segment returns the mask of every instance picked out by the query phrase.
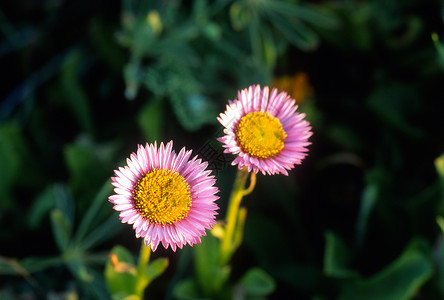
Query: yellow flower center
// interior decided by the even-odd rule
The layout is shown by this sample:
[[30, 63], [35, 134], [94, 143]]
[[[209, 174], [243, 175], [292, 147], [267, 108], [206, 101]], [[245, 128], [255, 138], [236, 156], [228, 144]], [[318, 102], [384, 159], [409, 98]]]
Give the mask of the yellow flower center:
[[277, 155], [283, 148], [286, 135], [279, 120], [268, 113], [258, 112], [254, 112], [248, 114], [241, 119], [236, 131], [237, 140], [243, 151], [253, 157], [265, 159]]
[[176, 172], [169, 170], [155, 169], [140, 179], [136, 184], [133, 191], [133, 198], [136, 210], [146, 219], [155, 224], [172, 224], [179, 221], [188, 215], [191, 205], [191, 199], [189, 186], [183, 177]]

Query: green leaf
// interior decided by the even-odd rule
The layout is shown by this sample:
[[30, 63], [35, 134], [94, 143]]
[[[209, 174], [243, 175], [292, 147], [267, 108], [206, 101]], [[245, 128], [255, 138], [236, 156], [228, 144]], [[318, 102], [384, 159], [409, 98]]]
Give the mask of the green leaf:
[[42, 193], [40, 193], [34, 201], [28, 215], [27, 221], [31, 229], [37, 228], [42, 220], [51, 209], [54, 208], [56, 202], [55, 197], [52, 186], [48, 186]]
[[117, 216], [113, 215], [106, 220], [100, 223], [95, 229], [76, 245], [78, 248], [84, 251], [89, 249], [105, 241], [110, 239], [115, 236], [119, 232], [122, 227], [120, 222]]
[[[136, 277], [134, 259], [131, 253], [125, 248], [121, 246], [117, 245], [111, 250], [111, 254], [116, 255], [118, 264], [119, 262], [122, 265], [114, 266], [111, 262], [111, 258], [107, 262], [105, 266], [105, 277], [107, 285], [112, 295], [121, 295], [126, 296], [130, 295], [135, 294]], [[134, 272], [131, 272], [132, 268], [134, 268]]]
[[314, 296], [310, 299], [313, 300], [326, 300], [328, 299], [321, 296], [317, 295], [315, 296]]
[[107, 162], [111, 160], [111, 154], [114, 150], [114, 145], [103, 145], [95, 143], [87, 136], [82, 136], [74, 143], [66, 145], [63, 150], [64, 159], [68, 169], [70, 177], [70, 185], [74, 191], [81, 190], [79, 191], [93, 193], [95, 188], [102, 185], [104, 180], [108, 177], [109, 171]]
[[203, 33], [207, 38], [216, 42], [220, 42], [221, 39], [223, 34], [221, 26], [214, 22], [210, 22], [206, 24], [205, 24], [202, 29]]
[[337, 18], [327, 11], [319, 11], [323, 7], [311, 6], [304, 6], [296, 4], [283, 2], [284, 1], [269, 1], [267, 4], [267, 8], [275, 11], [284, 16], [293, 18], [297, 18], [311, 23], [314, 25], [331, 29], [333, 28], [337, 28], [340, 24]]
[[91, 273], [89, 269], [83, 261], [75, 254], [72, 257], [68, 256], [65, 258], [66, 262], [66, 264], [74, 276], [81, 281], [90, 284], [94, 281], [94, 277]]
[[264, 271], [259, 268], [253, 268], [248, 270], [246, 274], [241, 278], [240, 282], [244, 286], [247, 296], [266, 296], [271, 294], [275, 290], [276, 286], [274, 279]]
[[356, 232], [356, 236], [357, 242], [359, 246], [363, 244], [367, 229], [368, 220], [371, 212], [372, 212], [375, 205], [377, 201], [379, 190], [378, 185], [374, 183], [369, 183], [364, 189], [361, 199], [359, 214], [357, 220]]
[[128, 250], [124, 247], [119, 245], [115, 245], [110, 252], [111, 253], [117, 255], [117, 257], [120, 262], [124, 262], [129, 264], [131, 265], [135, 265], [135, 262], [133, 254]]
[[434, 163], [436, 171], [439, 177], [439, 179], [438, 183], [441, 191], [440, 201], [438, 207], [438, 214], [444, 214], [444, 165], [444, 153], [435, 159]]
[[374, 14], [373, 8], [371, 3], [364, 2], [356, 6], [352, 5], [348, 7], [345, 13], [347, 20], [343, 26], [347, 28], [345, 38], [348, 38], [350, 41], [345, 45], [350, 45], [351, 47], [355, 47], [360, 50], [366, 51], [370, 50], [373, 44], [373, 35], [370, 24], [373, 12]]
[[438, 34], [436, 33], [432, 33], [431, 37], [437, 52], [439, 56], [441, 66], [444, 68], [444, 48], [442, 44], [440, 43]]
[[175, 299], [182, 300], [209, 300], [209, 298], [201, 298], [199, 294], [199, 289], [197, 284], [193, 279], [189, 278], [184, 280], [180, 282], [174, 287], [173, 294]]
[[436, 219], [437, 222], [442, 232], [444, 233], [444, 217], [440, 216], [439, 215]]
[[66, 164], [69, 171], [71, 184], [76, 189], [86, 186], [90, 184], [92, 178], [96, 172], [92, 167], [96, 166], [96, 161], [93, 154], [91, 150], [86, 147], [82, 145], [74, 144], [65, 146], [64, 155]]
[[231, 23], [235, 30], [242, 30], [248, 26], [251, 22], [251, 11], [239, 2], [234, 2], [230, 7], [229, 14]]
[[[437, 284], [438, 288], [443, 296], [444, 294], [444, 236], [442, 233], [438, 239], [437, 238], [436, 247], [437, 251], [435, 252], [436, 258], [435, 256], [436, 262], [436, 272], [435, 277]], [[444, 232], [444, 218], [440, 217], [439, 217], [441, 230]]]
[[[438, 283], [438, 286], [442, 294], [444, 294], [444, 234], [443, 236], [444, 230], [444, 217], [441, 215], [439, 215], [435, 218], [438, 225], [441, 230], [441, 235], [437, 241], [436, 249], [438, 249], [436, 252], [437, 260], [436, 258], [437, 266], [436, 275], [436, 279]], [[443, 193], [444, 189], [444, 153], [435, 159], [435, 169], [438, 174], [441, 194], [441, 199], [438, 208], [438, 213], [442, 214], [444, 210], [444, 197]]]
[[149, 262], [145, 269], [145, 276], [146, 276], [148, 280], [148, 284], [156, 278], [164, 273], [164, 272], [167, 268], [169, 264], [169, 262], [168, 258], [159, 258], [151, 262]]
[[53, 233], [57, 245], [60, 251], [65, 252], [68, 248], [68, 244], [70, 239], [71, 231], [71, 227], [68, 218], [61, 210], [57, 209], [53, 209], [51, 212], [51, 221]]
[[291, 17], [286, 18], [272, 12], [269, 12], [270, 17], [271, 21], [275, 27], [279, 30], [290, 43], [299, 48], [305, 51], [313, 50], [317, 47], [319, 43], [319, 39], [316, 33], [311, 29], [300, 21], [290, 18]]
[[444, 187], [444, 153], [437, 157], [434, 162], [435, 166], [435, 168]]
[[333, 232], [329, 231], [325, 233], [326, 245], [325, 243], [324, 265], [324, 273], [325, 275], [337, 278], [344, 278], [357, 276], [357, 274], [353, 271], [348, 268], [350, 262], [351, 256], [350, 251], [343, 241], [336, 235]]
[[346, 288], [338, 299], [343, 300], [372, 300], [376, 299], [395, 300], [406, 300], [410, 299], [417, 293], [420, 288], [431, 276], [433, 271], [433, 267], [430, 256], [417, 249], [410, 247], [397, 259], [383, 270], [368, 279], [358, 280]]
[[109, 293], [102, 279], [103, 277], [93, 269], [87, 266], [84, 260], [80, 257], [73, 256], [72, 258], [67, 260], [66, 264], [69, 269], [78, 281], [80, 288], [85, 294], [90, 295], [84, 298], [93, 299], [110, 299]]
[[162, 102], [157, 98], [147, 102], [142, 108], [139, 113], [137, 117], [138, 124], [145, 136], [146, 140], [150, 141], [159, 140], [162, 136], [162, 130], [164, 127], [164, 118]]
[[[215, 122], [217, 114], [216, 105], [209, 99], [202, 94], [203, 87], [201, 82], [197, 78], [190, 65], [185, 63], [187, 60], [180, 60], [177, 55], [164, 54], [157, 62], [147, 69], [144, 82], [147, 88], [158, 98], [168, 98], [171, 102], [172, 108], [178, 119], [187, 130], [197, 130], [204, 124]], [[151, 119], [154, 112], [150, 112]]]
[[174, 95], [170, 98], [173, 104], [174, 111], [182, 125], [188, 130], [192, 131], [200, 129], [204, 124], [210, 124], [215, 122], [217, 114], [214, 103], [213, 103], [203, 95], [198, 93], [190, 93], [184, 97], [176, 96]]
[[67, 56], [61, 74], [61, 82], [63, 90], [64, 99], [76, 118], [83, 130], [91, 133], [93, 128], [92, 115], [90, 105], [89, 106], [90, 101], [79, 80], [80, 76], [79, 71], [80, 67], [84, 67], [87, 61], [84, 54], [79, 49], [73, 49]]
[[26, 148], [24, 140], [17, 125], [13, 123], [7, 123], [0, 125], [0, 180], [0, 192], [2, 200], [0, 203], [0, 209], [4, 210], [6, 208], [14, 206], [16, 202], [14, 201], [11, 193], [13, 186], [17, 184], [20, 174], [23, 169], [24, 159], [23, 159], [26, 153]]
[[42, 271], [48, 268], [52, 267], [59, 266], [63, 263], [63, 259], [59, 256], [55, 257], [44, 257], [46, 258], [38, 257], [28, 257], [18, 261], [14, 259], [0, 256], [0, 275], [19, 275], [23, 276], [24, 274], [37, 272]]
[[0, 274], [3, 275], [21, 275], [25, 277], [28, 276], [28, 272], [21, 264], [18, 260], [12, 258], [0, 256]]
[[55, 205], [56, 209], [60, 210], [66, 218], [68, 227], [71, 232], [74, 226], [74, 222], [75, 210], [74, 201], [70, 192], [65, 184], [55, 184], [52, 189], [55, 200]]
[[208, 14], [208, 4], [206, 0], [196, 0], [192, 2], [191, 15], [190, 17], [197, 23], [202, 23], [206, 21]]
[[263, 28], [262, 31], [263, 31], [262, 38], [263, 54], [265, 63], [267, 67], [271, 70], [275, 68], [278, 57], [278, 53], [277, 44], [273, 37], [273, 35], [271, 31], [267, 28]]
[[125, 93], [125, 98], [128, 100], [134, 100], [139, 90], [140, 84], [140, 68], [141, 68], [139, 60], [136, 59], [131, 61], [126, 64], [123, 70], [124, 74], [125, 86], [126, 84]]
[[194, 252], [195, 268], [197, 276], [197, 279], [199, 286], [206, 297], [213, 296], [220, 292], [227, 281], [230, 273], [230, 266], [224, 266], [222, 267], [218, 266], [219, 255], [219, 240], [210, 234], [204, 238], [203, 237], [202, 243], [194, 246]]
[[133, 32], [132, 41], [132, 45], [131, 49], [133, 54], [137, 57], [141, 57], [145, 55], [149, 55], [153, 52], [158, 41], [157, 38], [157, 34], [156, 29], [147, 22], [145, 18], [140, 18], [135, 24]]
[[75, 234], [74, 239], [75, 244], [79, 244], [80, 242], [93, 227], [101, 218], [99, 218], [99, 214], [104, 206], [109, 204], [107, 198], [112, 191], [113, 187], [110, 180], [107, 180], [103, 185], [94, 198], [91, 204], [86, 212], [80, 222], [77, 230]]

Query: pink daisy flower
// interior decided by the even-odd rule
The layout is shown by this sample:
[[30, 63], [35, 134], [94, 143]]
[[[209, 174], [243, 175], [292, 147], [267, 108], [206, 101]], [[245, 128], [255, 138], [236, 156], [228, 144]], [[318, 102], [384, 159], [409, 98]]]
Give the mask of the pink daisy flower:
[[295, 164], [299, 164], [306, 155], [306, 148], [309, 144], [308, 139], [312, 134], [309, 122], [304, 120], [305, 114], [296, 112], [295, 100], [290, 98], [286, 92], [278, 93], [276, 88], [269, 93], [269, 88], [256, 85], [238, 92], [238, 99], [230, 100], [225, 112], [219, 115], [218, 120], [224, 127], [225, 136], [218, 138], [223, 144], [226, 153], [231, 153], [237, 155], [231, 165], [238, 165], [239, 169], [246, 167], [251, 171], [272, 174], [282, 173], [288, 175], [287, 170], [294, 168]]
[[219, 197], [215, 195], [219, 190], [214, 186], [215, 182], [214, 176], [210, 176], [211, 171], [206, 169], [208, 164], [199, 160], [196, 156], [190, 160], [191, 152], [183, 148], [177, 155], [172, 149], [173, 143], [171, 140], [165, 147], [163, 143], [157, 148], [157, 143], [144, 146], [139, 145], [136, 153], [132, 153], [127, 160], [127, 166], [114, 171], [116, 176], [111, 178], [115, 194], [109, 197], [109, 201], [114, 204], [114, 209], [120, 212], [119, 216], [122, 223], [132, 224], [135, 231], [136, 237], [143, 237], [146, 245], [150, 245], [154, 252], [161, 242], [166, 250], [169, 245], [174, 252], [177, 247], [181, 248], [186, 244], [192, 245], [201, 242], [200, 238], [206, 235], [205, 229], [211, 229], [215, 222], [218, 207], [215, 202]]

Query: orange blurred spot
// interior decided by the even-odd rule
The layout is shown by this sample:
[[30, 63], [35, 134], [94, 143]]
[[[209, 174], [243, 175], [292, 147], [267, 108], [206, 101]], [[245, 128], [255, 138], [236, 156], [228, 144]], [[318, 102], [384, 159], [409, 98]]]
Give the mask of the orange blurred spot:
[[110, 259], [111, 265], [112, 265], [114, 270], [119, 273], [128, 273], [135, 274], [136, 272], [136, 270], [134, 266], [125, 262], [121, 262], [119, 261], [117, 256], [115, 253], [111, 253], [110, 255]]
[[294, 99], [295, 99], [298, 104], [301, 104], [307, 97], [312, 95], [314, 91], [312, 87], [309, 82], [309, 76], [304, 72], [299, 72], [294, 75], [290, 77], [288, 75], [277, 78], [274, 79], [272, 83], [272, 87], [276, 88], [280, 91], [285, 91]]

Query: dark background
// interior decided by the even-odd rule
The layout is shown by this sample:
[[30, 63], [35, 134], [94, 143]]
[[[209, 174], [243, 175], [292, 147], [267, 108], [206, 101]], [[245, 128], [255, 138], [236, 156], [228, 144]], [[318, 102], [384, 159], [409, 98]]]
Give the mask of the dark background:
[[[432, 33], [443, 34], [442, 1], [279, 1], [261, 4], [245, 1], [138, 1], [60, 0], [30, 1], [23, 0], [2, 2], [0, 9], [0, 253], [0, 296], [35, 300], [53, 294], [62, 296], [72, 292], [88, 299], [107, 294], [102, 274], [106, 255], [115, 244], [122, 244], [136, 254], [140, 243], [129, 226], [120, 224], [106, 199], [113, 192], [108, 180], [139, 143], [174, 140], [176, 152], [184, 146], [198, 153], [209, 144], [218, 154], [223, 149], [215, 139], [223, 134], [216, 118], [239, 90], [255, 84], [278, 86], [282, 78], [305, 74], [309, 81], [298, 88], [308, 91], [297, 101], [312, 126], [313, 133], [308, 157], [287, 176], [260, 176], [254, 192], [244, 199], [248, 212], [243, 244], [233, 259], [233, 282], [252, 266], [260, 266], [276, 280], [276, 290], [269, 298], [278, 299], [290, 294], [299, 299], [365, 299], [377, 299], [378, 292], [395, 282], [411, 292], [393, 299], [443, 299], [442, 233], [436, 220], [443, 212], [442, 180], [434, 162], [444, 151], [444, 60], [431, 37]], [[67, 248], [57, 237], [57, 217], [51, 215], [57, 209], [67, 214], [67, 232], [76, 233], [95, 197], [102, 198], [103, 205], [90, 229], [103, 228], [80, 258], [67, 260], [67, 251], [81, 245], [82, 240], [67, 242]], [[191, 248], [176, 254], [160, 249], [153, 255], [170, 257], [170, 267], [148, 290], [153, 298], [170, 298], [175, 284], [191, 274]], [[223, 216], [236, 169], [228, 164], [234, 157], [226, 155], [227, 164], [218, 165], [215, 171], [218, 179], [220, 218]], [[398, 260], [404, 254], [407, 262], [418, 258], [419, 264], [404, 272], [406, 262]], [[88, 283], [82, 270], [95, 275], [95, 284]], [[408, 276], [393, 278], [397, 270]], [[161, 25], [151, 14], [156, 11]], [[395, 262], [395, 269], [385, 269]]]

